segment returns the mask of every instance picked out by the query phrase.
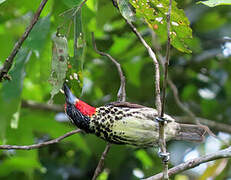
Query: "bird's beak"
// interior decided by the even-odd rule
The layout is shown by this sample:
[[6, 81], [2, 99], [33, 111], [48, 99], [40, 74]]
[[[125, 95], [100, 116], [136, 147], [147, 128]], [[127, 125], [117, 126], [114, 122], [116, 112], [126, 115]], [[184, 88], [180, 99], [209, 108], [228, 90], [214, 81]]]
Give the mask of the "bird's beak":
[[65, 95], [66, 99], [66, 103], [73, 104], [75, 104], [78, 99], [73, 95], [66, 83], [64, 83], [63, 88]]

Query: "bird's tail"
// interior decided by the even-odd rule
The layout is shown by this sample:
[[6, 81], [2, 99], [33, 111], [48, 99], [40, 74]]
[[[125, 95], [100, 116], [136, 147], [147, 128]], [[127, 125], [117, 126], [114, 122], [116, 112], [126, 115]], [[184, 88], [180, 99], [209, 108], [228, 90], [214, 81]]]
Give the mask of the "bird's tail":
[[180, 130], [175, 138], [175, 140], [191, 141], [200, 142], [204, 141], [205, 135], [207, 131], [206, 129], [208, 129], [202, 125], [198, 125], [184, 124], [180, 124]]

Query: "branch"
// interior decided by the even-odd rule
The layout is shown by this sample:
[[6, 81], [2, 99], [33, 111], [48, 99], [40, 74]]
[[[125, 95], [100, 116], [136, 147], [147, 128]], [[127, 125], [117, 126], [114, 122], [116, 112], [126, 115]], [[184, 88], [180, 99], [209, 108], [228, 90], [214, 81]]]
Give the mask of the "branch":
[[[217, 122], [215, 120], [211, 120], [204, 118], [199, 117], [195, 117], [197, 121], [198, 121], [204, 125], [208, 126], [208, 127], [218, 131], [225, 132], [231, 134], [231, 125]], [[173, 117], [180, 122], [187, 123], [191, 123], [192, 121], [191, 117], [185, 116], [175, 116], [177, 117]]]
[[0, 82], [4, 79], [8, 79], [9, 81], [10, 77], [7, 74], [9, 71], [13, 63], [14, 58], [18, 52], [23, 43], [26, 39], [34, 26], [36, 24], [43, 9], [48, 0], [42, 0], [42, 1], [39, 6], [35, 14], [34, 15], [33, 20], [32, 18], [31, 22], [21, 37], [15, 45], [11, 53], [5, 61], [3, 66], [0, 70]]
[[120, 62], [119, 64], [118, 61], [113, 58], [110, 54], [99, 51], [97, 48], [95, 40], [94, 33], [92, 33], [92, 41], [95, 51], [102, 56], [106, 56], [107, 57], [114, 63], [117, 68], [120, 78], [120, 88], [117, 95], [117, 99], [118, 101], [122, 101], [124, 102], [126, 98], [125, 83], [125, 77], [121, 68]]
[[99, 161], [96, 169], [95, 170], [94, 175], [92, 179], [92, 180], [96, 180], [96, 179], [102, 171], [103, 170], [104, 162], [108, 152], [109, 152], [111, 145], [112, 144], [108, 143], [107, 144], [103, 152]]
[[57, 143], [66, 138], [72, 135], [83, 131], [79, 129], [75, 129], [77, 130], [73, 130], [65, 134], [64, 135], [52, 140], [41, 143], [30, 145], [21, 146], [15, 145], [0, 145], [0, 149], [6, 149], [10, 150], [8, 149], [23, 150], [28, 150], [40, 148], [48, 145]]
[[[107, 57], [114, 63], [117, 68], [118, 73], [120, 77], [120, 87], [117, 94], [117, 101], [120, 101], [125, 102], [126, 100], [125, 79], [125, 77], [122, 70], [120, 63], [118, 63], [118, 61], [113, 58], [110, 54], [99, 51], [97, 48], [95, 40], [94, 33], [92, 33], [92, 43], [94, 48], [96, 52], [102, 56], [106, 56]], [[107, 144], [103, 153], [102, 154], [94, 173], [92, 180], [96, 180], [96, 179], [101, 172], [102, 172], [104, 163], [106, 156], [110, 149], [111, 145], [112, 144], [108, 143]]]
[[[189, 160], [174, 167], [170, 169], [169, 168], [168, 175], [171, 176], [175, 174], [179, 173], [188, 169], [194, 168], [195, 167], [203, 163], [204, 163], [218, 159], [226, 158], [230, 158], [231, 156], [231, 147], [224, 149], [217, 152], [206, 155], [196, 158]], [[163, 177], [163, 173], [160, 173], [150, 177], [143, 180], [152, 180], [161, 179]]]
[[[169, 8], [167, 16], [167, 39], [166, 54], [166, 58], [164, 66], [164, 77], [162, 91], [162, 100], [161, 105], [162, 105], [161, 109], [161, 113], [160, 117], [164, 118], [164, 113], [166, 97], [167, 78], [168, 76], [168, 68], [170, 56], [171, 39], [170, 38], [170, 24], [171, 14], [172, 4], [172, 0], [169, 0]], [[165, 126], [164, 121], [159, 123], [159, 140], [160, 148], [162, 153], [165, 154], [167, 153], [166, 147], [165, 134], [164, 130]], [[170, 159], [164, 159], [166, 160], [162, 160], [164, 166], [163, 173], [164, 174], [163, 179], [169, 179], [168, 174], [168, 160]]]
[[167, 39], [166, 54], [166, 58], [164, 66], [164, 78], [162, 90], [163, 94], [162, 92], [162, 100], [161, 117], [165, 116], [164, 115], [165, 103], [166, 96], [165, 98], [166, 94], [167, 81], [168, 75], [168, 68], [170, 56], [170, 48], [171, 44], [169, 43], [171, 43], [170, 34], [170, 26], [171, 12], [172, 4], [172, 0], [169, 0], [169, 8], [167, 16]]
[[40, 103], [29, 100], [22, 100], [22, 102], [21, 106], [25, 108], [29, 108], [39, 110], [51, 111], [56, 112], [62, 112], [64, 111], [64, 107], [60, 105], [50, 104]]

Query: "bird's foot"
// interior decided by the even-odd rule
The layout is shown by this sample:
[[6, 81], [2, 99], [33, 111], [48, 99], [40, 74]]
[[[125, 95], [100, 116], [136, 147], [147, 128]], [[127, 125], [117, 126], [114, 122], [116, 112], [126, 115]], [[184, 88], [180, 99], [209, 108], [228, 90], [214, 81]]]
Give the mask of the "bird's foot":
[[155, 120], [159, 123], [167, 123], [169, 121], [167, 120], [163, 117], [156, 117]]
[[161, 150], [159, 148], [158, 155], [162, 160], [163, 162], [167, 163], [170, 159], [170, 153], [168, 152], [165, 153], [161, 152]]

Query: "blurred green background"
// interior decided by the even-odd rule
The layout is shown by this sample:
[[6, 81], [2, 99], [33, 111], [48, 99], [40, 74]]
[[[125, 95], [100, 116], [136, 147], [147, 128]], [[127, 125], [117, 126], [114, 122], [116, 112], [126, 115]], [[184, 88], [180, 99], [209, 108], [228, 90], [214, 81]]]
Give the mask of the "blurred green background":
[[[52, 48], [52, 35], [60, 26], [60, 33], [66, 35], [68, 41], [70, 57], [75, 57], [74, 47], [73, 25], [70, 20], [69, 10], [81, 2], [77, 0], [49, 0], [41, 14], [41, 18], [34, 28], [16, 57], [10, 73], [13, 81], [0, 83], [0, 144], [28, 145], [52, 139], [76, 128], [68, 122], [63, 121], [63, 116], [57, 112], [36, 109], [23, 106], [23, 102], [30, 100], [44, 104], [49, 101], [52, 87], [49, 81], [51, 70]], [[231, 6], [219, 6], [211, 8], [191, 0], [178, 1], [178, 7], [184, 10], [190, 22], [194, 38], [189, 42], [189, 49], [193, 52], [187, 54], [172, 48], [171, 53], [169, 71], [169, 76], [175, 84], [179, 91], [179, 96], [186, 106], [199, 117], [208, 119], [231, 126], [231, 41]], [[77, 55], [83, 67], [78, 69], [81, 82], [74, 89], [75, 93], [84, 101], [94, 106], [99, 106], [117, 99], [117, 93], [120, 83], [118, 72], [110, 60], [95, 53], [91, 40], [91, 32], [95, 33], [98, 49], [111, 54], [122, 65], [126, 78], [127, 101], [153, 107], [155, 103], [154, 82], [154, 66], [145, 49], [125, 22], [120, 13], [109, 0], [88, 0], [82, 9], [82, 32], [84, 36], [85, 48]], [[76, 134], [57, 144], [34, 150], [0, 150], [0, 179], [8, 180], [17, 179], [40, 179], [45, 180], [58, 179], [91, 179], [101, 154], [107, 144], [93, 135], [83, 134]], [[161, 171], [161, 162], [156, 154], [157, 148], [142, 149], [126, 146], [113, 145], [106, 159], [105, 168], [99, 179], [104, 180], [109, 179], [124, 180], [148, 177]], [[4, 2], [0, 1], [0, 68], [11, 51], [16, 41], [20, 38], [40, 3], [39, 0], [30, 1], [26, 0], [8, 0]], [[178, 164], [184, 160], [218, 150], [225, 145], [210, 137], [202, 144], [198, 144], [179, 142], [168, 142], [168, 149], [171, 153], [171, 166]], [[214, 179], [226, 179], [231, 178], [230, 160], [220, 160], [177, 175], [172, 178], [178, 180], [197, 179], [206, 179], [210, 177]], [[135, 25], [149, 44], [161, 54], [165, 56], [166, 38], [162, 38], [151, 31], [145, 22], [137, 18]], [[176, 104], [172, 90], [167, 88], [166, 113], [175, 116], [188, 116]], [[63, 94], [59, 93], [53, 98], [53, 103], [63, 106], [64, 102]], [[230, 142], [230, 136], [227, 132], [223, 133], [216, 129], [211, 129], [214, 133]], [[60, 16], [63, 12], [65, 16]]]

